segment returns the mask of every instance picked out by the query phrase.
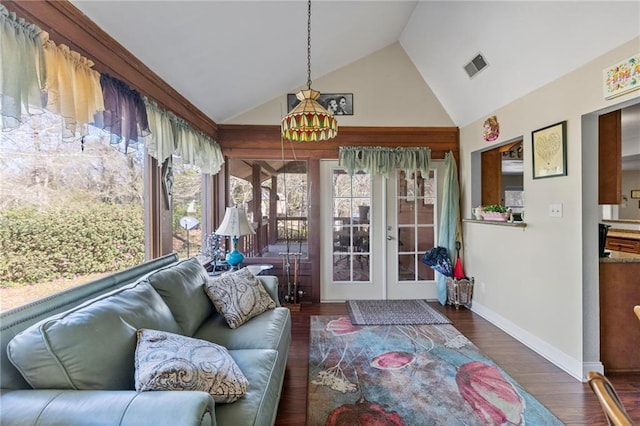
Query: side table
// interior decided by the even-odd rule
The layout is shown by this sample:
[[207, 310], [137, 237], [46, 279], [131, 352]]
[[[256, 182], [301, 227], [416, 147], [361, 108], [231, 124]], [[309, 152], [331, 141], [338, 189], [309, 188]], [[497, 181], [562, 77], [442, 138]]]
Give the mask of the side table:
[[251, 265], [247, 265], [247, 269], [255, 275], [258, 275], [264, 271], [265, 271], [269, 270], [273, 268], [273, 264], [249, 264]]

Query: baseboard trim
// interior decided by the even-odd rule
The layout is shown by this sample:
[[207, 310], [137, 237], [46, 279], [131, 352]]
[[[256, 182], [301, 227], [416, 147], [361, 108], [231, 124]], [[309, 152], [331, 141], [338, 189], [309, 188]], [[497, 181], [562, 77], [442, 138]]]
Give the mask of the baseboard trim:
[[603, 365], [599, 362], [593, 363], [584, 363], [570, 356], [524, 329], [484, 306], [474, 301], [472, 305], [472, 311], [482, 317], [549, 361], [569, 374], [581, 382], [585, 381], [586, 372], [590, 371], [603, 369]]

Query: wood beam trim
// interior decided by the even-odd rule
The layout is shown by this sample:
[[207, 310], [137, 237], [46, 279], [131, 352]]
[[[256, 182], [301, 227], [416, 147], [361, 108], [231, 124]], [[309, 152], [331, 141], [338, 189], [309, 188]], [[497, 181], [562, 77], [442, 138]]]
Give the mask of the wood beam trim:
[[72, 49], [92, 60], [95, 64], [93, 68], [97, 71], [108, 74], [124, 81], [142, 94], [151, 98], [161, 105], [187, 121], [199, 130], [217, 140], [218, 125], [162, 79], [67, 0], [62, 1], [16, 1], [0, 0], [3, 5], [10, 11], [48, 32], [51, 39], [58, 44], [66, 44]]
[[286, 159], [293, 159], [295, 149], [295, 157], [314, 158], [337, 158], [340, 146], [428, 147], [430, 148], [434, 159], [443, 159], [446, 152], [453, 151], [456, 159], [459, 155], [459, 129], [454, 127], [341, 127], [338, 135], [334, 140], [303, 143], [280, 140], [280, 126], [252, 125], [220, 125], [218, 142], [224, 155], [233, 158], [259, 158], [263, 159], [282, 158], [283, 152]]

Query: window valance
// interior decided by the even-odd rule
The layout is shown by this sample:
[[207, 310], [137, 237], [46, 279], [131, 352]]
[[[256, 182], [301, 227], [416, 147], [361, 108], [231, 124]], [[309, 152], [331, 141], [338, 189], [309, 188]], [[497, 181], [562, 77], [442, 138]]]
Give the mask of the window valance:
[[148, 102], [125, 82], [93, 70], [93, 62], [63, 45], [57, 45], [50, 39], [48, 33], [18, 17], [0, 4], [0, 112], [3, 130], [19, 127], [22, 114], [30, 114], [30, 107], [42, 107], [64, 117], [66, 136], [77, 136], [80, 125], [89, 124], [109, 132], [110, 142], [115, 148], [125, 152], [130, 148], [138, 148], [147, 137], [149, 153], [162, 163], [175, 152], [183, 157], [183, 162], [199, 167], [202, 173], [215, 174], [219, 172], [224, 161], [220, 146], [208, 136], [192, 127], [186, 120], [160, 108], [154, 102]]
[[203, 133], [195, 130], [184, 120], [172, 113], [160, 107], [153, 101], [146, 99], [145, 101], [151, 134], [145, 139], [149, 155], [157, 159], [159, 166], [175, 152], [182, 157], [184, 163], [198, 166], [203, 174], [218, 174], [224, 161], [221, 149], [215, 141]]
[[99, 72], [92, 70], [93, 62], [77, 52], [71, 51], [67, 45], [56, 45], [49, 37], [48, 33], [43, 31], [40, 35], [44, 45], [47, 74], [46, 88], [47, 94], [46, 109], [63, 117], [66, 129], [74, 136], [80, 126], [94, 121], [94, 115], [98, 112], [104, 110], [104, 102]]
[[431, 153], [429, 148], [425, 147], [392, 148], [380, 147], [366, 147], [352, 146], [350, 147], [340, 147], [339, 152], [339, 162], [340, 166], [345, 168], [349, 175], [353, 176], [358, 171], [364, 171], [371, 174], [380, 174], [388, 178], [394, 169], [411, 170], [420, 170], [423, 176], [428, 176], [431, 164]]
[[130, 88], [127, 84], [122, 81], [105, 74], [100, 74], [100, 80], [104, 101], [104, 111], [98, 112], [95, 116], [95, 126], [108, 131], [113, 135], [120, 137], [122, 139], [114, 140], [115, 144], [124, 143], [124, 150], [126, 153], [130, 146], [137, 146], [140, 138], [149, 135], [149, 128], [146, 109], [142, 96], [135, 90]]
[[2, 118], [3, 129], [10, 129], [19, 126], [23, 110], [29, 114], [30, 107], [43, 108], [42, 96], [47, 76], [42, 42], [39, 36], [40, 28], [27, 22], [23, 19], [8, 11], [5, 6], [0, 5], [0, 114]]

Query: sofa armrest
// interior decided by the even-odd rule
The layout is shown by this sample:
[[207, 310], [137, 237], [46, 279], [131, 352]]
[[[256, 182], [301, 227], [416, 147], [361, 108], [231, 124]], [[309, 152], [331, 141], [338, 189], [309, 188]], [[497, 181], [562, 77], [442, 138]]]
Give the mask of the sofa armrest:
[[260, 275], [256, 277], [260, 280], [271, 297], [276, 303], [277, 306], [281, 306], [279, 299], [278, 292], [278, 279], [276, 276], [264, 275]]
[[0, 396], [0, 422], [3, 426], [32, 424], [45, 425], [64, 425], [80, 424], [133, 426], [142, 424], [165, 425], [174, 425], [215, 426], [215, 404], [212, 397], [207, 392], [189, 391], [155, 391], [151, 392], [117, 391], [41, 390], [13, 390], [3, 392]]

